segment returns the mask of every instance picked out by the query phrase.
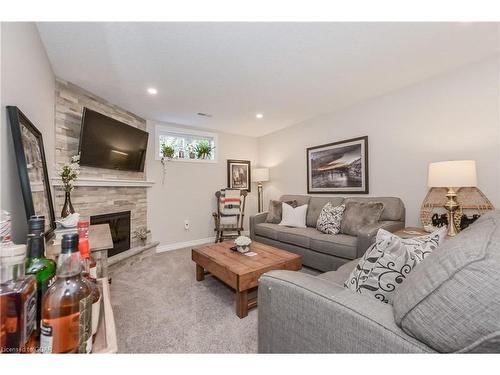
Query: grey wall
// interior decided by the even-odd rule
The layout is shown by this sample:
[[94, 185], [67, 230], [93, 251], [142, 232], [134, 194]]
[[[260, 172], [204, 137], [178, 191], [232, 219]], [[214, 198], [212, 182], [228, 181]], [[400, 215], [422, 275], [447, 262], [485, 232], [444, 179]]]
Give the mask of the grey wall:
[[[154, 157], [155, 149], [154, 141], [155, 125], [160, 124], [179, 127], [179, 124], [167, 124], [148, 121], [149, 139], [147, 161], [147, 179], [155, 181], [154, 186], [148, 189], [148, 225], [152, 232], [152, 237], [160, 242], [159, 251], [176, 244], [205, 239], [214, 236], [214, 222], [211, 214], [216, 208], [216, 199], [214, 194], [217, 190], [227, 187], [227, 159], [233, 159], [250, 160], [252, 169], [258, 166], [257, 143], [257, 138], [223, 133], [218, 133], [218, 163], [185, 162], [175, 161], [168, 162], [165, 181], [162, 185], [163, 172], [161, 162]], [[248, 230], [248, 217], [257, 213], [257, 186], [253, 182], [250, 194], [247, 197], [244, 228]], [[187, 232], [184, 228], [184, 219], [190, 220], [190, 228]]]
[[21, 110], [42, 133], [50, 176], [53, 169], [55, 148], [54, 143], [54, 101], [55, 79], [51, 66], [34, 23], [1, 23], [1, 128], [0, 132], [1, 164], [0, 177], [1, 195], [0, 208], [11, 212], [13, 220], [13, 233], [14, 241], [18, 243], [25, 243], [27, 231], [26, 218], [20, 188], [18, 173], [14, 154], [10, 129], [5, 106], [10, 105], [18, 106]]
[[397, 196], [402, 198], [407, 208], [407, 223], [411, 225], [419, 224], [419, 211], [427, 190], [427, 170], [429, 162], [458, 159], [476, 159], [479, 187], [495, 206], [499, 206], [499, 62], [496, 57], [448, 73], [358, 104], [346, 109], [314, 118], [259, 139], [259, 158], [262, 165], [270, 167], [271, 181], [264, 187], [269, 199], [285, 193], [306, 193], [306, 147], [319, 145], [365, 135], [369, 136], [370, 196]]

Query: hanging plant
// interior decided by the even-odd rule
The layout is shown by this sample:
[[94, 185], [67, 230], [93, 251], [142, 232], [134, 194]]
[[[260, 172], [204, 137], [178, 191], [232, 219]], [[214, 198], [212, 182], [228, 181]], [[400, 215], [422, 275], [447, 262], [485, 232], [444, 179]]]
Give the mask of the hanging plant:
[[211, 147], [209, 141], [205, 140], [201, 140], [195, 147], [195, 152], [198, 159], [208, 159], [211, 157], [214, 147]]
[[175, 154], [175, 150], [173, 146], [165, 144], [161, 144], [161, 152], [162, 156], [161, 161], [163, 168], [163, 173], [162, 184], [164, 184], [165, 180], [166, 173], [167, 161], [171, 161]]

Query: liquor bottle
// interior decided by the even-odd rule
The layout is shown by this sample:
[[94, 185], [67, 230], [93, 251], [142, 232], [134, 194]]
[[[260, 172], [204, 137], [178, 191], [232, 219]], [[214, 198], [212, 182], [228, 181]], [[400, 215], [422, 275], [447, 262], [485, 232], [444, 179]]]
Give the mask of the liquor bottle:
[[80, 255], [78, 248], [78, 234], [64, 234], [61, 243], [61, 252], [58, 259], [56, 276], [56, 280], [46, 293], [42, 303], [42, 321], [41, 326], [40, 349], [42, 353], [90, 353], [92, 348], [91, 321], [91, 290], [86, 282], [82, 278], [81, 273], [82, 269]]
[[77, 228], [79, 236], [79, 248], [81, 256], [84, 255], [87, 260], [88, 265], [89, 269], [88, 272], [91, 278], [95, 280], [97, 279], [97, 263], [91, 255], [90, 251], [89, 236], [89, 224], [90, 226], [89, 220], [83, 219], [78, 221]]
[[36, 337], [39, 338], [39, 327], [41, 319], [41, 309], [43, 296], [55, 280], [56, 270], [56, 263], [52, 260], [45, 258], [45, 239], [44, 235], [45, 225], [45, 218], [42, 216], [32, 216], [28, 222], [27, 256], [26, 263], [26, 274], [31, 274], [36, 277], [37, 285], [37, 312]]
[[30, 275], [25, 275], [25, 265], [26, 245], [2, 244], [0, 246], [0, 352], [11, 353], [28, 353], [36, 350], [35, 334], [36, 316], [36, 280], [34, 276]]
[[77, 224], [79, 237], [79, 248], [82, 265], [82, 275], [84, 279], [88, 284], [91, 289], [92, 303], [92, 336], [95, 336], [98, 327], [100, 311], [101, 294], [96, 279], [97, 274], [96, 269], [96, 263], [90, 255], [90, 249], [88, 239], [88, 234], [89, 222], [81, 219]]

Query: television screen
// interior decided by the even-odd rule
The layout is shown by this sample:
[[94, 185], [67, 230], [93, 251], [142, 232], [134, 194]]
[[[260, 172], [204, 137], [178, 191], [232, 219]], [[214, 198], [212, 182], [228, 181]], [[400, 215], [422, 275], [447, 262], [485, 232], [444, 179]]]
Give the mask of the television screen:
[[148, 138], [148, 133], [144, 131], [111, 118], [88, 108], [84, 108], [82, 122], [79, 147], [80, 159], [80, 165], [87, 166], [119, 170], [136, 171], [143, 171], [145, 162]]

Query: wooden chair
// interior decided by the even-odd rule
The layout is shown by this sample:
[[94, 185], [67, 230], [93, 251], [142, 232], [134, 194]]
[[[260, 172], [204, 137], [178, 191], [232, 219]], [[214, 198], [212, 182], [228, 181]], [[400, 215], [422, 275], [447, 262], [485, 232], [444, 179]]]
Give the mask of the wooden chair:
[[[215, 226], [214, 230], [216, 233], [215, 243], [224, 241], [226, 239], [231, 238], [235, 238], [240, 235], [243, 230], [243, 224], [245, 207], [246, 197], [248, 193], [246, 190], [240, 190], [240, 209], [238, 214], [230, 215], [224, 215], [222, 211], [224, 209], [224, 205], [221, 201], [221, 191], [216, 191], [215, 195], [217, 199], [217, 212], [213, 212], [212, 216], [213, 216], [215, 222]], [[227, 224], [221, 223], [221, 217], [234, 217], [234, 224]]]

